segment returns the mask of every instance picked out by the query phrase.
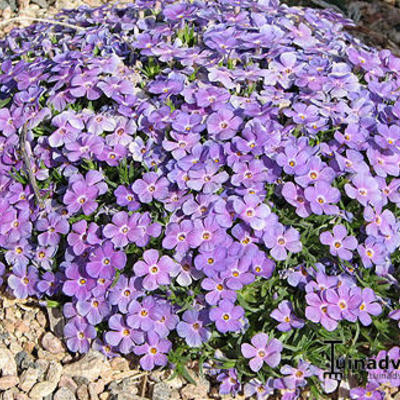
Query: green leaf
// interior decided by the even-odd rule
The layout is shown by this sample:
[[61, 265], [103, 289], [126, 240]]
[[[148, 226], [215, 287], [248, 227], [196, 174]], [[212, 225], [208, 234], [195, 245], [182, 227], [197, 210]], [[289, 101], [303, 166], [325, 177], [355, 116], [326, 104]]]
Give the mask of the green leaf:
[[8, 98], [1, 100], [0, 101], [0, 109], [5, 107], [11, 100], [11, 97], [8, 97]]

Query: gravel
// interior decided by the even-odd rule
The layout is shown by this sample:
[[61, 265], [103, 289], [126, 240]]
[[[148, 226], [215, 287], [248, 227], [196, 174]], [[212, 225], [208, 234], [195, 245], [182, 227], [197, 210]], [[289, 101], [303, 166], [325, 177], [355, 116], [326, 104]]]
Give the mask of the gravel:
[[[121, 357], [117, 357], [111, 360], [106, 359], [101, 353], [92, 350], [84, 356], [71, 355], [67, 350], [61, 338], [53, 331], [64, 324], [62, 314], [52, 313], [50, 318], [47, 310], [35, 305], [34, 300], [14, 300], [0, 295], [0, 373], [0, 400], [7, 400], [126, 400], [178, 400], [186, 398], [197, 400], [208, 400], [209, 382], [198, 378], [198, 386], [188, 384], [179, 377], [168, 379], [172, 372], [166, 371], [154, 371], [149, 374], [140, 371], [137, 362]], [[55, 323], [52, 330], [50, 323], [51, 318]], [[191, 371], [192, 376], [196, 373]]]

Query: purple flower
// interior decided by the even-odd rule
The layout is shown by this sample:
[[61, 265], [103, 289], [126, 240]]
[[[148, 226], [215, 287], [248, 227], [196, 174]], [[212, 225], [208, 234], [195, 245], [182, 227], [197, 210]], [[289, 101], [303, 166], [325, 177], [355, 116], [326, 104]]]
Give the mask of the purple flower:
[[234, 290], [239, 290], [253, 282], [254, 282], [255, 278], [253, 273], [249, 272], [251, 261], [249, 257], [243, 257], [239, 259], [233, 259], [230, 263], [229, 261], [229, 266], [225, 268], [225, 270], [220, 273], [221, 277], [226, 279], [226, 285], [229, 289]]
[[162, 242], [163, 248], [167, 249], [171, 249], [175, 248], [177, 252], [184, 254], [192, 246], [188, 238], [189, 233], [193, 230], [193, 221], [185, 219], [180, 223], [169, 223], [166, 228], [165, 236]]
[[102, 297], [93, 297], [87, 300], [81, 300], [77, 302], [76, 307], [79, 314], [87, 319], [90, 324], [95, 325], [99, 324], [102, 321], [110, 314], [111, 308], [107, 301]]
[[86, 97], [90, 100], [98, 100], [101, 96], [101, 91], [97, 87], [98, 78], [97, 77], [98, 70], [95, 69], [91, 71], [80, 71], [80, 73], [76, 73], [73, 77], [71, 81], [72, 88], [70, 90], [71, 95], [75, 97], [75, 98]]
[[143, 299], [141, 303], [136, 300], [131, 301], [128, 308], [128, 313], [127, 322], [130, 327], [137, 329], [139, 328], [146, 332], [154, 329], [155, 321], [157, 321], [162, 317], [154, 297], [148, 296]]
[[293, 367], [289, 365], [284, 365], [279, 371], [286, 376], [283, 379], [284, 385], [290, 389], [294, 389], [300, 386], [305, 386], [307, 382], [305, 379], [313, 375], [313, 371], [310, 369], [311, 364], [300, 359], [297, 368]]
[[110, 331], [106, 332], [105, 337], [106, 342], [111, 346], [118, 347], [122, 354], [126, 354], [130, 353], [135, 348], [137, 344], [143, 343], [144, 339], [144, 335], [141, 331], [134, 329], [126, 324], [122, 315], [118, 314], [113, 314], [108, 321]]
[[75, 181], [67, 191], [65, 195], [63, 200], [67, 207], [69, 213], [74, 214], [78, 212], [82, 208], [85, 215], [90, 215], [96, 210], [98, 205], [96, 199], [99, 193], [97, 187], [93, 186], [89, 186], [86, 182], [82, 180], [83, 181]]
[[306, 202], [304, 193], [303, 189], [297, 186], [293, 182], [288, 182], [284, 184], [282, 190], [282, 194], [288, 203], [296, 207], [296, 212], [299, 216], [304, 218], [308, 217], [311, 213], [310, 207], [308, 202]]
[[154, 172], [148, 172], [143, 175], [143, 179], [139, 179], [134, 182], [132, 186], [132, 189], [142, 203], [150, 203], [153, 199], [160, 200], [165, 199], [168, 194], [168, 188], [169, 184], [168, 180], [164, 177], [160, 178], [158, 174]]
[[211, 215], [207, 217], [203, 220], [196, 219], [194, 222], [194, 227], [192, 231], [188, 234], [188, 239], [190, 243], [192, 243], [193, 247], [198, 247], [202, 251], [212, 251], [216, 247], [222, 243], [226, 237], [225, 230], [221, 229], [217, 222], [215, 217]]
[[[392, 311], [388, 314], [388, 316], [389, 318], [397, 321], [400, 321], [400, 309], [396, 309]], [[400, 322], [397, 324], [400, 325]]]
[[276, 329], [285, 332], [289, 331], [293, 328], [302, 328], [304, 325], [304, 321], [300, 319], [294, 314], [292, 304], [286, 300], [279, 303], [278, 308], [273, 310], [270, 315], [271, 317], [280, 322]]
[[327, 289], [324, 293], [326, 299], [328, 303], [328, 314], [334, 319], [338, 320], [345, 319], [351, 322], [355, 322], [357, 318], [359, 308], [361, 304], [362, 300], [361, 293], [358, 291], [348, 287], [342, 285], [337, 289]]
[[299, 232], [292, 228], [285, 229], [282, 224], [278, 223], [270, 227], [270, 229], [266, 230], [263, 236], [264, 243], [270, 250], [271, 256], [278, 260], [285, 260], [287, 257], [287, 251], [294, 253], [300, 252], [302, 249], [302, 244], [300, 241], [300, 236]]
[[203, 279], [200, 286], [208, 292], [205, 296], [206, 302], [211, 305], [216, 305], [221, 299], [225, 299], [234, 302], [237, 296], [235, 291], [228, 289], [225, 283], [225, 279], [216, 276], [215, 278], [207, 278]]
[[67, 339], [66, 341], [69, 350], [73, 352], [85, 353], [89, 351], [90, 341], [96, 337], [96, 331], [94, 327], [81, 318], [74, 318], [64, 326], [64, 333]]
[[210, 322], [207, 311], [200, 312], [192, 310], [186, 310], [182, 316], [182, 321], [180, 321], [176, 327], [177, 332], [180, 337], [184, 338], [187, 344], [191, 347], [198, 347], [209, 340], [211, 336], [211, 331], [204, 327]]
[[318, 215], [325, 214], [330, 215], [334, 215], [338, 213], [340, 209], [335, 205], [330, 204], [339, 202], [340, 198], [340, 191], [336, 188], [329, 186], [331, 185], [324, 181], [318, 181], [315, 185], [311, 187], [307, 187], [304, 192], [305, 197], [310, 203], [310, 207], [313, 213]]
[[170, 276], [176, 278], [176, 282], [181, 286], [187, 287], [191, 284], [193, 280], [197, 280], [204, 275], [194, 267], [191, 256], [186, 256], [182, 258], [180, 254], [176, 254], [175, 258], [177, 262], [173, 266], [170, 272]]
[[57, 251], [56, 247], [49, 246], [51, 247], [38, 247], [35, 252], [35, 260], [38, 265], [45, 270], [50, 270], [52, 267], [53, 263], [53, 259], [52, 259], [55, 255]]
[[383, 400], [385, 395], [383, 391], [379, 389], [380, 385], [376, 384], [378, 383], [368, 382], [365, 388], [360, 387], [354, 388], [350, 390], [350, 399], [365, 400]]
[[246, 358], [250, 358], [249, 365], [252, 371], [257, 372], [262, 368], [264, 362], [272, 368], [274, 368], [279, 365], [281, 358], [281, 353], [283, 348], [282, 344], [279, 340], [275, 339], [270, 339], [268, 335], [264, 333], [257, 333], [251, 340], [251, 344], [247, 343], [243, 343], [241, 346], [241, 351], [242, 355]]
[[131, 211], [136, 211], [140, 206], [139, 202], [136, 199], [135, 195], [131, 189], [127, 189], [124, 185], [120, 185], [114, 192], [116, 199], [117, 204], [121, 206], [127, 206], [128, 210]]
[[132, 300], [136, 299], [143, 294], [137, 287], [137, 278], [127, 278], [125, 275], [121, 274], [115, 286], [111, 288], [108, 292], [108, 300], [111, 305], [116, 305], [121, 313], [127, 313], [128, 309], [128, 306]]
[[172, 346], [171, 342], [166, 339], [160, 339], [158, 335], [154, 332], [151, 331], [147, 332], [147, 336], [145, 344], [135, 347], [134, 352], [137, 355], [141, 355], [140, 362], [141, 367], [145, 370], [152, 370], [156, 366], [165, 366], [168, 360], [166, 355], [170, 350]]
[[75, 296], [79, 300], [84, 300], [90, 297], [90, 290], [94, 288], [96, 284], [95, 280], [89, 277], [86, 273], [81, 270], [83, 269], [76, 264], [69, 264], [65, 270], [66, 280], [63, 285], [63, 291], [66, 295], [71, 296]]
[[157, 289], [161, 285], [168, 285], [170, 282], [170, 278], [169, 274], [174, 266], [174, 261], [170, 257], [166, 256], [160, 257], [157, 250], [152, 249], [146, 250], [143, 254], [144, 261], [138, 261], [134, 264], [133, 269], [135, 272], [136, 276], [144, 277], [142, 284], [144, 289], [149, 290], [153, 290]]
[[274, 393], [273, 380], [273, 378], [269, 377], [266, 382], [267, 383], [263, 384], [257, 379], [252, 379], [247, 383], [244, 386], [244, 395], [247, 397], [256, 396], [256, 400], [264, 400]]
[[60, 239], [59, 234], [68, 234], [70, 227], [68, 221], [57, 213], [52, 213], [45, 218], [38, 220], [36, 223], [36, 230], [43, 232], [38, 237], [39, 244], [43, 246], [55, 246], [59, 243]]
[[248, 194], [244, 196], [243, 201], [238, 198], [233, 200], [233, 206], [234, 210], [242, 220], [248, 223], [253, 229], [258, 230], [264, 230], [266, 226], [266, 219], [271, 212], [269, 207], [265, 204], [261, 203], [261, 201], [257, 195]]
[[320, 239], [321, 243], [330, 246], [330, 252], [333, 256], [337, 256], [345, 260], [351, 260], [353, 256], [351, 251], [357, 249], [357, 241], [355, 237], [347, 235], [347, 230], [344, 225], [336, 225], [333, 229], [333, 234], [327, 231], [320, 233]]
[[209, 315], [210, 320], [214, 322], [218, 330], [222, 333], [239, 331], [242, 327], [242, 319], [244, 315], [244, 309], [240, 306], [236, 306], [231, 302], [227, 300], [222, 300], [218, 303], [218, 307], [211, 309]]
[[10, 136], [16, 132], [16, 128], [14, 120], [10, 112], [7, 108], [4, 108], [0, 109], [0, 129], [6, 137]]
[[190, 169], [188, 173], [188, 177], [187, 186], [191, 189], [198, 191], [201, 191], [205, 194], [210, 194], [214, 193], [220, 189], [222, 184], [228, 180], [229, 176], [227, 172], [219, 172], [219, 166], [214, 163], [208, 163], [202, 168]]
[[120, 251], [115, 251], [113, 244], [109, 241], [106, 241], [102, 246], [97, 248], [90, 254], [89, 261], [86, 265], [86, 270], [89, 276], [93, 278], [101, 277], [107, 279], [113, 279], [116, 269], [123, 269], [125, 266], [127, 258], [124, 252]]
[[52, 119], [52, 123], [57, 129], [49, 136], [48, 141], [51, 147], [60, 147], [66, 143], [73, 142], [76, 138], [78, 134], [83, 130], [84, 124], [82, 120], [72, 111], [64, 111]]
[[371, 237], [368, 237], [364, 244], [360, 244], [357, 248], [357, 250], [361, 258], [363, 264], [365, 268], [371, 268], [373, 264], [380, 265], [384, 263], [385, 259], [385, 251], [381, 243], [377, 242], [375, 238]]
[[36, 268], [32, 266], [27, 267], [22, 265], [14, 265], [12, 269], [12, 274], [8, 278], [8, 284], [13, 293], [15, 297], [23, 299], [36, 294], [35, 286], [38, 280], [38, 272]]
[[100, 238], [96, 235], [99, 228], [96, 223], [92, 222], [88, 225], [87, 220], [80, 220], [72, 225], [71, 230], [67, 237], [67, 242], [72, 248], [75, 254], [79, 256], [89, 247], [100, 243]]
[[319, 294], [317, 293], [308, 293], [306, 296], [307, 308], [306, 306], [305, 312], [306, 318], [311, 321], [317, 323], [321, 323], [324, 328], [329, 331], [332, 331], [336, 329], [338, 324], [337, 320], [333, 316], [328, 313], [328, 307], [329, 303], [325, 298], [324, 292]]
[[379, 189], [378, 182], [371, 176], [365, 173], [355, 175], [352, 180], [352, 185], [348, 183], [345, 185], [345, 189], [346, 193], [350, 198], [355, 199], [364, 206], [365, 206], [369, 203], [376, 206], [381, 199], [381, 195]]
[[155, 322], [154, 327], [154, 331], [158, 334], [160, 338], [166, 338], [170, 333], [170, 332], [174, 330], [178, 324], [179, 318], [175, 313], [173, 307], [168, 303], [162, 303], [164, 304], [159, 304], [157, 308], [158, 318]]
[[217, 381], [221, 383], [219, 389], [219, 394], [224, 395], [230, 395], [235, 396], [241, 389], [241, 384], [238, 377], [237, 371], [233, 367], [225, 372], [220, 373], [217, 377]]
[[130, 243], [135, 243], [139, 246], [145, 246], [151, 237], [157, 237], [161, 232], [161, 226], [157, 223], [150, 223], [150, 217], [148, 213], [141, 214], [137, 213], [130, 216], [128, 213], [121, 211], [114, 215], [112, 219], [112, 223], [106, 225], [103, 230], [103, 233], [105, 237], [110, 239], [116, 247], [123, 247]]
[[[361, 289], [357, 287], [352, 291], [357, 291], [360, 296], [361, 294], [361, 303], [358, 310], [358, 318], [363, 326], [369, 326], [372, 322], [371, 315], [376, 316], [382, 313], [382, 308], [378, 301], [377, 297], [375, 293], [371, 288], [367, 288]], [[390, 319], [390, 313], [389, 316]]]
[[233, 137], [236, 133], [238, 129], [242, 122], [242, 119], [234, 114], [230, 109], [226, 108], [222, 108], [222, 109], [210, 115], [207, 120], [207, 129], [210, 137], [215, 138], [219, 140], [227, 140]]

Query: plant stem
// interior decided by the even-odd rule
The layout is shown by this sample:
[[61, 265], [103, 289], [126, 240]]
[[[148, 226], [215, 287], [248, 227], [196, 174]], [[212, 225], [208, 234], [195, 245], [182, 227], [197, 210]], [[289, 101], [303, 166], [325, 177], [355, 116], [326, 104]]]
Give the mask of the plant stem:
[[85, 29], [86, 28], [82, 27], [63, 22], [55, 20], [43, 19], [45, 18], [27, 17], [22, 16], [20, 17], [16, 17], [5, 20], [0, 22], [0, 26], [5, 25], [11, 22], [20, 21], [25, 21], [23, 20], [29, 21], [47, 23], [55, 25], [58, 25], [78, 30], [84, 31]]
[[29, 181], [33, 189], [35, 197], [40, 209], [44, 209], [44, 203], [41, 198], [39, 188], [37, 184], [36, 178], [33, 172], [29, 156], [27, 150], [27, 135], [28, 131], [27, 124], [25, 123], [22, 130], [22, 134], [20, 136], [20, 146], [24, 162], [28, 175]]

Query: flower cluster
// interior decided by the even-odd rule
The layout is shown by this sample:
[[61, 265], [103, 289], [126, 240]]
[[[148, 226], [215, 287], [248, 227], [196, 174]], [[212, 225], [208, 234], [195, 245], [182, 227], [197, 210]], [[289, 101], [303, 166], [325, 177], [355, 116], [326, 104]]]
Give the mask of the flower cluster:
[[[64, 333], [69, 350], [84, 353], [92, 346], [107, 355], [135, 353], [143, 370], [171, 364], [180, 372], [189, 359], [207, 359], [223, 394], [243, 392], [261, 399], [278, 392], [286, 399], [296, 399], [307, 384], [314, 392], [333, 391], [336, 383], [324, 376], [323, 338], [343, 338], [342, 351], [360, 355], [397, 339], [395, 320], [400, 320], [397, 295], [400, 234], [400, 60], [387, 51], [369, 49], [342, 28], [352, 23], [333, 12], [289, 7], [276, 0], [157, 1], [139, 0], [126, 6], [82, 7], [59, 14], [67, 23], [41, 23], [12, 31], [0, 44], [0, 277], [16, 297], [58, 301], [68, 321]], [[354, 399], [378, 391], [382, 382], [372, 382], [351, 392]]]

